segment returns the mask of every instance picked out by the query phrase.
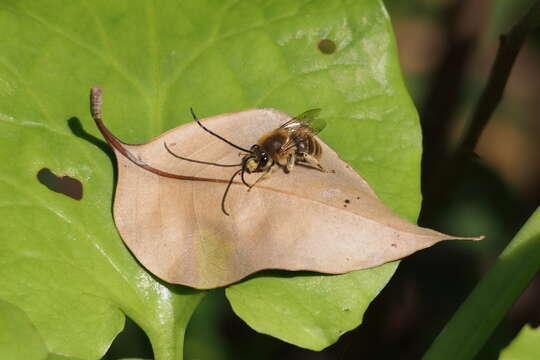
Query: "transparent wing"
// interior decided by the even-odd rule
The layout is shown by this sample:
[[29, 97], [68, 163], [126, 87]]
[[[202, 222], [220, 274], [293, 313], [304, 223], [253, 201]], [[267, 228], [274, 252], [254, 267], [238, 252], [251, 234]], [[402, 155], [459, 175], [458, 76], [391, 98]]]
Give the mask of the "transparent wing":
[[306, 111], [284, 123], [279, 127], [286, 130], [292, 132], [298, 131], [300, 129], [304, 129], [308, 130], [315, 135], [322, 131], [326, 125], [326, 121], [317, 117], [321, 110], [317, 108]]

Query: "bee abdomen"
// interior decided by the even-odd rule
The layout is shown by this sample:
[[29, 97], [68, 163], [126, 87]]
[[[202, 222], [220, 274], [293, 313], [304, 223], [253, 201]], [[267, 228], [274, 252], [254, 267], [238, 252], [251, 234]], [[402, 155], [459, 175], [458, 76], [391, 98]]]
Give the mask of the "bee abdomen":
[[312, 143], [313, 141], [314, 150], [312, 155], [316, 158], [318, 159], [321, 157], [322, 153], [322, 148], [319, 142], [313, 137], [311, 139]]
[[315, 138], [311, 136], [306, 136], [308, 137], [305, 137], [301, 144], [303, 146], [299, 146], [299, 149], [301, 149], [301, 152], [308, 154], [318, 159], [322, 154], [322, 149], [319, 143]]

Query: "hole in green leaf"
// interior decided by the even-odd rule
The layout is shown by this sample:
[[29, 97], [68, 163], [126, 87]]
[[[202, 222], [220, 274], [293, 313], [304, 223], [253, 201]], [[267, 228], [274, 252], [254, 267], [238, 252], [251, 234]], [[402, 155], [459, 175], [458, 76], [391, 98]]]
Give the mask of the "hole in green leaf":
[[335, 42], [329, 39], [323, 38], [325, 39], [321, 39], [318, 43], [318, 49], [324, 54], [328, 54], [326, 55], [333, 54], [336, 50], [336, 46]]
[[111, 360], [125, 358], [132, 358], [149, 359], [153, 358], [152, 348], [149, 340], [145, 332], [134, 322], [130, 318], [126, 316], [126, 320], [124, 328], [117, 336], [112, 343], [108, 351], [102, 360]]
[[37, 180], [51, 190], [55, 192], [61, 193], [70, 197], [76, 200], [81, 200], [83, 195], [83, 188], [82, 183], [78, 180], [68, 176], [59, 177], [53, 173], [50, 169], [46, 168], [42, 168], [37, 174]]

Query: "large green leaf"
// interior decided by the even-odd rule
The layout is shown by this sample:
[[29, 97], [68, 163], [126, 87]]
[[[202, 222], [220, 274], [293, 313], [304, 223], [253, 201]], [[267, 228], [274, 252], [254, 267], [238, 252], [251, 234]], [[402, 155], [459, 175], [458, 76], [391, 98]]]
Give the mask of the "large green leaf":
[[[100, 84], [105, 89], [104, 119], [112, 131], [127, 142], [139, 143], [190, 119], [187, 109], [192, 105], [202, 117], [254, 107], [274, 107], [293, 114], [315, 107], [322, 107], [329, 124], [321, 136], [362, 174], [386, 204], [407, 218], [414, 219], [419, 207], [419, 177], [420, 136], [415, 110], [402, 83], [390, 22], [380, 1], [250, 1], [246, 0], [130, 1], [1, 0], [0, 5], [0, 132], [2, 167], [1, 186], [0, 297], [22, 308], [37, 329], [49, 351], [87, 359], [100, 358], [122, 326], [125, 313], [148, 333], [157, 359], [180, 358], [184, 327], [203, 293], [160, 283], [135, 261], [118, 236], [111, 217], [114, 176], [113, 165], [101, 142], [77, 128], [78, 119], [88, 133], [98, 135], [87, 112], [88, 88]], [[336, 334], [357, 325], [367, 303], [388, 280], [396, 264], [343, 276], [260, 277], [239, 285], [228, 293], [234, 308], [250, 323], [250, 315], [238, 310], [239, 302], [247, 303], [257, 295], [271, 303], [281, 301], [269, 293], [280, 282], [299, 297], [310, 297], [314, 315], [322, 303], [350, 304], [351, 314], [322, 332], [333, 334], [315, 339], [292, 339], [280, 333], [251, 324], [257, 329], [311, 348], [320, 348], [335, 340]], [[78, 179], [83, 185], [83, 198], [79, 201], [52, 191], [37, 181], [36, 174], [43, 168]], [[334, 54], [322, 54], [316, 47], [321, 38], [330, 38], [337, 46]], [[274, 311], [261, 318], [273, 328]], [[315, 281], [322, 289], [317, 294], [306, 288]], [[302, 310], [291, 302], [291, 317]], [[342, 300], [350, 287], [351, 299]], [[300, 316], [299, 327], [306, 320]]]

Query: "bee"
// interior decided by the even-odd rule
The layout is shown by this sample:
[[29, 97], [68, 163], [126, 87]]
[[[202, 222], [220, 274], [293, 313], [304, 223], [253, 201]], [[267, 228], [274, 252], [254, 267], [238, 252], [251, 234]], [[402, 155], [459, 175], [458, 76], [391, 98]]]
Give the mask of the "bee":
[[[275, 169], [280, 168], [286, 173], [291, 172], [296, 164], [300, 164], [312, 167], [322, 172], [331, 173], [335, 171], [323, 169], [319, 161], [322, 155], [322, 148], [319, 142], [314, 136], [323, 130], [326, 124], [322, 119], [316, 118], [322, 109], [312, 109], [292, 118], [274, 130], [262, 135], [254, 145], [248, 150], [233, 143], [205, 127], [197, 117], [192, 109], [190, 109], [193, 118], [202, 129], [233, 147], [242, 151], [242, 161], [238, 164], [221, 164], [183, 157], [171, 151], [165, 142], [165, 149], [172, 155], [183, 160], [209, 165], [224, 167], [241, 167], [231, 176], [222, 198], [221, 207], [224, 214], [229, 215], [225, 208], [225, 202], [229, 189], [235, 179], [240, 173], [242, 182], [247, 186], [249, 191], [259, 182], [272, 174]], [[263, 173], [252, 185], [245, 180], [245, 172], [250, 173]]]

